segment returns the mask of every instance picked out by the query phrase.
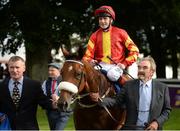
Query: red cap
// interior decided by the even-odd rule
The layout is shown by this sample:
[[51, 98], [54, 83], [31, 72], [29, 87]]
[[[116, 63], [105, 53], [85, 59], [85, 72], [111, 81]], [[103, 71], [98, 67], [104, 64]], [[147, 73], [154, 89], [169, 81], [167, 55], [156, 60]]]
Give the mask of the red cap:
[[113, 19], [114, 21], [115, 19], [115, 13], [112, 7], [110, 6], [103, 6], [99, 7], [99, 8], [95, 10], [95, 16], [97, 16], [102, 13], [105, 13], [110, 15]]

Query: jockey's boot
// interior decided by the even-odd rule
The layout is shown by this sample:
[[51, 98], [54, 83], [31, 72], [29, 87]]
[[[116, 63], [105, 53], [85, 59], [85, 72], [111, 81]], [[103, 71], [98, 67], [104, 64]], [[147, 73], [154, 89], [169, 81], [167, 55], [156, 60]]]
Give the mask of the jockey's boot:
[[118, 80], [117, 82], [113, 82], [116, 94], [118, 94], [120, 91], [122, 87], [119, 83]]

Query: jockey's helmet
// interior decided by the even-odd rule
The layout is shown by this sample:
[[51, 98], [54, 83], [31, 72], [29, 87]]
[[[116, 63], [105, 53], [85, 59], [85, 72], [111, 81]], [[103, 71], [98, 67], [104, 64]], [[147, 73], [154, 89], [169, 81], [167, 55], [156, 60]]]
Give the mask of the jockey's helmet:
[[115, 19], [115, 13], [112, 7], [110, 6], [105, 6], [107, 5], [103, 6], [102, 6], [95, 10], [95, 16], [98, 17], [111, 17], [114, 21]]

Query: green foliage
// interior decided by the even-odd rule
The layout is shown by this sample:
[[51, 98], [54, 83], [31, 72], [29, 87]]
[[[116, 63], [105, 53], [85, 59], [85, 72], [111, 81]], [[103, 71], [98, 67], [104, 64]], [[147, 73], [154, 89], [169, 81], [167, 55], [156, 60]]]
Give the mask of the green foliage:
[[[71, 35], [75, 32], [84, 36], [89, 29], [91, 24], [89, 21], [91, 10], [86, 10], [90, 7], [82, 2], [76, 6], [70, 4], [75, 2], [71, 0], [64, 1], [60, 0], [38, 0], [34, 1], [28, 0], [19, 1], [13, 0], [8, 1], [3, 4], [1, 2], [0, 9], [0, 17], [4, 20], [0, 22], [0, 38], [1, 43], [0, 44], [3, 49], [2, 52], [10, 51], [11, 52], [15, 52], [13, 48], [18, 48], [18, 46], [22, 44], [22, 39], [24, 40], [26, 48], [31, 50], [29, 51], [34, 51], [34, 49], [38, 49], [37, 46], [43, 46], [36, 43], [50, 44], [51, 49], [53, 48], [57, 49], [59, 46], [59, 44], [70, 44], [69, 37]], [[8, 47], [2, 44], [4, 40], [8, 35], [12, 36], [8, 40]], [[85, 31], [82, 25], [87, 26]], [[16, 35], [20, 32], [21, 38]], [[14, 40], [18, 40], [20, 42], [14, 42]]]
[[[40, 48], [44, 48], [48, 47], [49, 52], [53, 49], [58, 49], [61, 44], [66, 45], [70, 49], [74, 46], [71, 41], [71, 37], [73, 33], [79, 34], [82, 41], [76, 42], [79, 43], [86, 44], [87, 40], [92, 32], [97, 29], [98, 25], [93, 13], [95, 9], [102, 5], [111, 5], [114, 9], [116, 13], [116, 19], [114, 24], [127, 30], [130, 35], [139, 48], [141, 53], [153, 56], [157, 62], [158, 67], [157, 72], [158, 77], [164, 77], [165, 65], [171, 65], [176, 69], [178, 64], [174, 62], [178, 59], [177, 55], [180, 51], [180, 26], [179, 28], [180, 20], [180, 0], [165, 0], [167, 1], [159, 0], [128, 0], [124, 1], [110, 0], [112, 1], [104, 0], [80, 0], [76, 5], [74, 0], [24, 0], [20, 1], [16, 0], [3, 0], [0, 4], [0, 49], [1, 53], [7, 52], [11, 52], [15, 53], [21, 44], [25, 44], [26, 49], [29, 52], [37, 52]], [[7, 44], [3, 43], [6, 38]]]

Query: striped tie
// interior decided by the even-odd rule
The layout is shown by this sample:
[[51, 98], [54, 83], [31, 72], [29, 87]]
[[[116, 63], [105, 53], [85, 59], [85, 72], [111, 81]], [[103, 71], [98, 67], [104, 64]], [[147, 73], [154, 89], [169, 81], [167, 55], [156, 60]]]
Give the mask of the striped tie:
[[20, 93], [18, 87], [19, 82], [15, 81], [17, 82], [14, 82], [14, 86], [12, 96], [13, 103], [15, 104], [16, 108], [18, 108], [19, 104], [20, 97]]
[[55, 88], [56, 80], [53, 80], [52, 83], [52, 94], [54, 94], [55, 90]]

